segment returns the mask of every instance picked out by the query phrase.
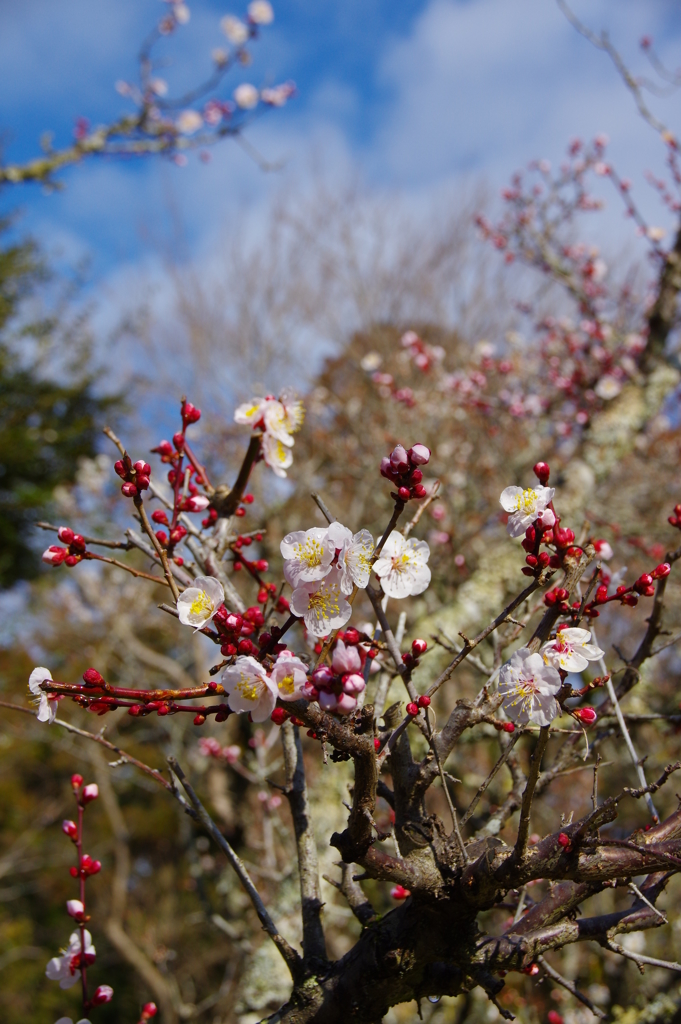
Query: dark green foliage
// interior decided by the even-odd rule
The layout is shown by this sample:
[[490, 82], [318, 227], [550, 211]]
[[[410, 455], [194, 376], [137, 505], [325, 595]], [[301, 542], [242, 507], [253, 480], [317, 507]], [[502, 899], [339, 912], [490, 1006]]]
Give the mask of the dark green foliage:
[[[50, 282], [36, 246], [31, 241], [0, 248], [0, 588], [36, 575], [40, 563], [31, 525], [44, 514], [55, 485], [72, 482], [80, 457], [94, 455], [105, 409], [109, 410], [116, 400], [97, 396], [93, 389], [95, 378], [89, 370], [89, 340], [81, 317], [68, 321], [63, 307], [48, 315], [31, 316], [28, 305]], [[8, 226], [0, 221], [0, 233]]]

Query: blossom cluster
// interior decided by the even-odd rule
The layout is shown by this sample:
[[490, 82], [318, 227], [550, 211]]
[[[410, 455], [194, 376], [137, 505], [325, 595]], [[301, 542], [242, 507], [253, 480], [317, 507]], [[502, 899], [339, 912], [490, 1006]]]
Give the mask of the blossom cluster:
[[291, 450], [294, 444], [293, 434], [299, 430], [304, 420], [304, 406], [290, 391], [285, 391], [277, 398], [271, 394], [263, 398], [257, 397], [237, 407], [234, 417], [236, 423], [252, 426], [253, 430], [262, 431], [262, 455], [265, 462], [278, 477], [286, 477], [286, 470], [292, 465], [293, 459]]

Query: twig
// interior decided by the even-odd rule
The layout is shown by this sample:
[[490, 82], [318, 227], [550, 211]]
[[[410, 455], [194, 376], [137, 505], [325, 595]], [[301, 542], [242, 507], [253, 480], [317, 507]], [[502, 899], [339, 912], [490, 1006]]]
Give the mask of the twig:
[[521, 813], [516, 842], [513, 853], [509, 860], [515, 866], [521, 864], [525, 856], [529, 827], [531, 806], [535, 788], [539, 774], [542, 758], [549, 740], [550, 726], [543, 726], [541, 730], [531, 761], [526, 786], [522, 796]]
[[515, 734], [511, 737], [506, 748], [498, 760], [485, 780], [481, 785], [472, 800], [461, 820], [461, 826], [463, 827], [472, 815], [480, 799], [493, 780], [500, 769], [507, 761], [517, 741], [522, 734], [521, 730], [516, 730]]
[[[131, 755], [115, 744], [105, 739], [100, 733], [96, 734], [77, 727], [56, 717], [53, 724], [58, 725], [70, 732], [93, 741], [112, 751], [122, 760], [133, 765], [148, 775], [167, 790], [172, 792], [172, 787], [162, 774]], [[37, 713], [31, 709], [20, 705], [0, 700], [0, 706], [36, 717]]]
[[225, 854], [232, 865], [255, 909], [262, 926], [277, 947], [288, 968], [295, 984], [302, 976], [302, 962], [299, 954], [281, 935], [266, 908], [242, 861], [219, 830], [203, 806], [176, 759], [171, 756], [167, 759], [170, 767], [182, 785], [196, 814], [197, 820]]
[[431, 697], [450, 677], [455, 670], [482, 641], [507, 620], [510, 614], [526, 600], [536, 590], [547, 583], [553, 574], [552, 569], [543, 572], [536, 578], [517, 597], [513, 599], [499, 615], [472, 640], [465, 639], [463, 648], [428, 689], [427, 695]]
[[632, 881], [630, 881], [628, 887], [631, 891], [655, 913], [662, 921], [665, 925], [669, 923], [667, 917], [659, 910], [654, 905], [642, 892], [636, 884]]
[[[610, 676], [608, 672], [604, 657], [600, 657], [599, 664], [602, 675], [606, 677], [606, 688], [631, 759], [642, 787], [647, 790], [647, 783], [646, 776], [630, 735]], [[658, 823], [660, 819], [650, 794], [646, 792], [645, 797], [648, 808], [654, 821]], [[591, 629], [594, 644], [598, 644], [595, 630], [592, 624]]]
[[681, 963], [666, 961], [646, 956], [642, 954], [632, 952], [621, 945], [615, 942], [610, 939], [606, 939], [604, 943], [608, 949], [621, 955], [631, 960], [637, 964], [642, 974], [643, 972], [643, 966], [648, 965], [664, 968], [678, 972], [681, 972]]
[[440, 480], [436, 480], [431, 490], [425, 499], [420, 502], [414, 515], [410, 521], [405, 526], [402, 532], [406, 540], [411, 531], [418, 523], [423, 514], [429, 506], [436, 498], [438, 494], [440, 486]]
[[335, 517], [331, 513], [321, 497], [317, 492], [311, 492], [311, 496], [328, 522], [330, 524], [336, 521]]
[[[132, 546], [130, 542], [124, 541], [116, 541], [106, 540], [94, 537], [83, 536], [83, 539], [86, 544], [91, 544], [116, 549], [130, 550]], [[44, 521], [38, 521], [35, 525], [40, 529], [52, 532], [58, 532], [59, 527]]]
[[544, 971], [551, 979], [571, 993], [574, 997], [590, 1009], [592, 1013], [601, 1019], [607, 1019], [607, 1014], [598, 1007], [583, 993], [576, 987], [575, 983], [565, 978], [560, 974], [545, 960], [544, 956], [540, 954], [536, 958], [536, 962], [540, 963]]
[[307, 790], [302, 746], [298, 727], [286, 720], [281, 729], [281, 735], [285, 766], [286, 785], [285, 792], [291, 811], [296, 841], [300, 883], [304, 958], [307, 962], [312, 958], [326, 960], [326, 944], [320, 916], [322, 905], [319, 877], [317, 851]]
[[342, 893], [354, 915], [360, 922], [364, 926], [377, 919], [376, 912], [364, 893], [359, 884], [353, 877], [354, 872], [352, 864], [346, 864], [338, 861], [342, 874], [342, 881], [339, 882], [326, 875], [322, 876], [326, 881]]

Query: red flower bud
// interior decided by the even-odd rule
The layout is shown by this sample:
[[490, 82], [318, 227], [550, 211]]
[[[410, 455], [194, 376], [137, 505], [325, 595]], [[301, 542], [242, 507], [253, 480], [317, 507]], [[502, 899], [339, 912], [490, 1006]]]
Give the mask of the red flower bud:
[[353, 627], [349, 627], [345, 632], [344, 636], [344, 640], [345, 644], [355, 645], [360, 642], [360, 634], [358, 630]]
[[52, 544], [42, 555], [42, 561], [53, 566], [57, 566], [61, 564], [66, 560], [68, 553], [66, 549]]
[[601, 604], [607, 602], [608, 592], [608, 588], [604, 585], [599, 585], [596, 591], [595, 599], [596, 603]]
[[420, 484], [423, 478], [423, 473], [418, 469], [412, 471], [409, 478], [409, 482], [413, 485]]
[[410, 890], [407, 889], [400, 884], [396, 884], [391, 890], [390, 894], [392, 898], [398, 900], [402, 900], [408, 898], [411, 894]]
[[168, 525], [168, 519], [166, 513], [163, 509], [157, 509], [152, 512], [151, 517], [152, 521], [159, 524]]
[[142, 1016], [144, 1019], [148, 1019], [156, 1015], [157, 1011], [157, 1006], [152, 1002], [148, 1002], [150, 1003], [146, 1003], [142, 1009]]
[[279, 707], [275, 707], [270, 717], [272, 722], [277, 725], [281, 725], [289, 718], [289, 713], [283, 708]]
[[136, 487], [137, 485], [138, 490], [146, 490], [149, 486], [149, 476], [145, 474], [138, 474], [135, 479]]
[[87, 686], [100, 686], [105, 685], [105, 681], [102, 675], [94, 668], [88, 668], [83, 674], [83, 679]]
[[595, 723], [597, 719], [597, 713], [593, 707], [577, 708], [573, 712], [573, 716], [585, 725], [591, 725]]
[[263, 573], [268, 571], [269, 567], [269, 563], [265, 559], [261, 559], [255, 562], [255, 567], [257, 571]]
[[409, 488], [404, 486], [400, 486], [398, 490], [398, 494], [399, 498], [403, 501], [409, 501], [411, 494]]
[[139, 460], [134, 463], [134, 468], [137, 474], [143, 474], [149, 476], [151, 472], [151, 466], [143, 460]]
[[82, 791], [82, 801], [85, 805], [97, 799], [99, 795], [98, 786], [94, 782], [85, 786]]
[[562, 1015], [553, 1009], [548, 1011], [547, 1018], [548, 1024], [564, 1024]]
[[411, 702], [406, 705], [406, 710], [407, 714], [413, 717], [417, 716], [419, 712], [418, 704]]
[[167, 458], [173, 455], [173, 448], [171, 444], [166, 440], [162, 440], [159, 445], [151, 450], [151, 451], [159, 454], [163, 459], [163, 457]]
[[548, 482], [550, 474], [550, 468], [546, 462], [539, 462], [534, 465], [533, 470], [542, 485], [546, 485]]
[[[421, 499], [427, 496], [427, 491], [425, 487], [421, 484], [416, 484], [412, 489], [412, 496], [417, 499]], [[401, 493], [402, 488], [400, 488]]]
[[184, 421], [188, 424], [197, 422], [201, 416], [201, 411], [189, 402], [185, 402], [182, 407], [181, 414]]
[[193, 720], [193, 725], [200, 726], [204, 724], [206, 720], [206, 716], [200, 713], [195, 716]]
[[242, 506], [241, 506], [236, 509], [236, 510], [234, 514], [238, 517], [243, 517], [246, 513], [246, 509]]
[[427, 695], [424, 694], [419, 697], [418, 702], [418, 707], [425, 708], [431, 705], [431, 698]]
[[128, 471], [126, 466], [122, 460], [117, 460], [114, 464], [114, 469], [117, 475], [122, 478], [126, 477]]
[[173, 443], [177, 451], [182, 451], [184, 447], [185, 442], [185, 438], [183, 432], [178, 432], [173, 435]]
[[64, 564], [69, 567], [73, 567], [79, 563], [80, 559], [78, 555], [72, 554], [68, 554], [64, 559]]
[[64, 543], [68, 545], [73, 541], [74, 537], [74, 532], [71, 528], [63, 526], [59, 528], [57, 532], [58, 539]]
[[83, 777], [79, 774], [76, 773], [71, 776], [71, 784], [74, 791], [79, 790], [83, 783]]
[[658, 579], [666, 577], [671, 571], [671, 565], [668, 563], [662, 563], [655, 568], [652, 572], [651, 575], [653, 579]]
[[255, 645], [248, 639], [245, 638], [239, 641], [238, 648], [239, 653], [243, 655], [249, 655], [257, 653], [257, 649]]
[[502, 730], [508, 733], [512, 733], [515, 731], [515, 727], [514, 723], [510, 722], [504, 722], [502, 726]]
[[138, 492], [136, 485], [129, 481], [122, 484], [121, 491], [125, 497], [133, 498], [137, 496]]
[[417, 657], [425, 653], [427, 649], [427, 642], [420, 638], [418, 638], [412, 641], [412, 651]]

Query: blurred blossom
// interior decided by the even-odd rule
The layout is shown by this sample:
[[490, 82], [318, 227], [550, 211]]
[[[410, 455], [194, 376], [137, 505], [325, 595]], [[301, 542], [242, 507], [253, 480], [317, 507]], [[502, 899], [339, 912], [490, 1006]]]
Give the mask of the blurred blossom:
[[168, 91], [168, 85], [166, 81], [160, 78], [150, 80], [149, 84], [150, 88], [157, 96], [165, 96]]
[[190, 19], [190, 11], [187, 5], [182, 3], [174, 5], [174, 14], [176, 19], [179, 24], [186, 24]]
[[246, 24], [239, 19], [231, 15], [227, 15], [221, 19], [220, 26], [227, 39], [235, 46], [241, 46], [249, 39], [249, 30]]
[[249, 83], [243, 83], [235, 89], [233, 96], [238, 106], [243, 109], [252, 109], [258, 104], [259, 94], [255, 86]]
[[295, 92], [295, 86], [291, 82], [284, 83], [272, 88], [264, 88], [261, 93], [261, 98], [263, 102], [271, 106], [282, 107]]
[[667, 233], [665, 229], [661, 227], [657, 226], [652, 226], [647, 229], [647, 237], [651, 240], [657, 242], [662, 241], [665, 237]]
[[613, 375], [606, 374], [598, 381], [594, 389], [596, 394], [604, 400], [609, 400], [614, 398], [621, 392], [622, 386], [620, 382]]
[[176, 120], [176, 126], [178, 131], [185, 135], [193, 134], [201, 128], [203, 124], [203, 118], [196, 110], [188, 109], [179, 114]]
[[228, 57], [228, 53], [224, 49], [220, 48], [214, 48], [211, 52], [211, 57], [214, 63], [221, 66], [227, 63]]
[[363, 370], [367, 372], [372, 372], [376, 371], [383, 361], [382, 356], [376, 352], [368, 352], [362, 359], [360, 364]]
[[270, 24], [274, 18], [274, 13], [271, 4], [266, 0], [253, 0], [248, 6], [248, 15], [250, 20], [255, 24], [259, 24], [263, 25]]

